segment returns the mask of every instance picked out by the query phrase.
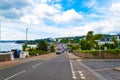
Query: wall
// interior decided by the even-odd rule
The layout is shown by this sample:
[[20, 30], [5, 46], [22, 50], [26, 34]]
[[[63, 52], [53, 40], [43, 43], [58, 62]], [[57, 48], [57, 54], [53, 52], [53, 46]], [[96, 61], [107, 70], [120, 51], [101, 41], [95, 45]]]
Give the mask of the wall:
[[9, 61], [14, 59], [12, 53], [0, 53], [0, 62], [5, 61]]

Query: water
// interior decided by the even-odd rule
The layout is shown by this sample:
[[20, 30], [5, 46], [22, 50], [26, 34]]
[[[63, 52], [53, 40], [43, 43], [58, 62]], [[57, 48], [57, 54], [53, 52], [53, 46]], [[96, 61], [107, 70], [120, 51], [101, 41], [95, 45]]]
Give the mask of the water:
[[1, 51], [11, 51], [13, 49], [18, 49], [22, 50], [22, 44], [10, 43], [1, 43]]
[[[1, 51], [11, 51], [13, 49], [17, 49], [22, 50], [22, 46], [23, 44], [10, 43], [1, 43]], [[36, 45], [28, 45], [28, 47], [36, 47]]]

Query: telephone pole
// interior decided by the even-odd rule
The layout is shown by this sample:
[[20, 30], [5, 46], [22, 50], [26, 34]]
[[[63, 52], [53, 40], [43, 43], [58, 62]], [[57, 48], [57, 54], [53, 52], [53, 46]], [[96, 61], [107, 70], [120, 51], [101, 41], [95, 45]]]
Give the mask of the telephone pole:
[[26, 28], [26, 46], [28, 44], [27, 40], [28, 34], [28, 30], [30, 29]]
[[0, 21], [0, 53], [1, 51], [1, 19]]

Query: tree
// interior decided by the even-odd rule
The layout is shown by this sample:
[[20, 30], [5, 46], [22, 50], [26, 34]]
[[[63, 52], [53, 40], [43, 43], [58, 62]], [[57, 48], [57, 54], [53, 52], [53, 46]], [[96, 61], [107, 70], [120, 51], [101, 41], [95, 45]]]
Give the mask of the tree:
[[75, 44], [73, 45], [74, 44], [71, 44], [67, 45], [68, 49], [72, 50], [70, 51], [77, 50], [81, 47], [80, 46]]
[[90, 49], [93, 49], [95, 44], [94, 43], [94, 38], [93, 31], [89, 31], [87, 34], [86, 38], [87, 42], [87, 45], [90, 45]]
[[37, 45], [37, 50], [46, 51], [47, 51], [47, 44], [44, 40], [40, 40]]
[[22, 46], [22, 50], [25, 51], [27, 47], [27, 44], [23, 44]]
[[50, 51], [53, 52], [55, 51], [55, 46], [53, 45], [50, 46]]
[[101, 46], [98, 44], [98, 41], [95, 41], [96, 40], [101, 40], [103, 36], [103, 34], [95, 34], [94, 37], [94, 42], [95, 40], [94, 44], [95, 42], [95, 48], [96, 50], [100, 49]]
[[94, 36], [94, 40], [101, 40], [103, 36], [103, 34], [95, 34]]
[[114, 43], [115, 48], [118, 48], [118, 42], [114, 36], [113, 35], [112, 40]]
[[81, 50], [90, 50], [91, 48], [90, 49], [90, 44], [85, 40], [81, 40], [80, 42]]
[[64, 38], [59, 42], [64, 43], [66, 43], [64, 44], [68, 43], [68, 40], [65, 38]]
[[90, 31], [87, 33], [86, 40], [89, 41], [93, 40], [93, 31]]

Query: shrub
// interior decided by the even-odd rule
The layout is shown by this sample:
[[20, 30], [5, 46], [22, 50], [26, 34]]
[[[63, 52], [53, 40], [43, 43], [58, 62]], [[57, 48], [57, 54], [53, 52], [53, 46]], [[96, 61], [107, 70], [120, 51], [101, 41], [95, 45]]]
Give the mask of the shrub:
[[111, 49], [107, 50], [77, 50], [74, 52], [81, 53], [92, 54], [94, 56], [98, 56], [96, 55], [103, 53], [101, 54], [105, 54], [106, 53], [112, 55], [110, 56], [115, 56], [119, 54], [120, 54], [120, 49]]
[[47, 51], [47, 44], [44, 40], [40, 40], [37, 45], [37, 50], [46, 51]]
[[39, 55], [48, 53], [46, 51], [36, 50], [32, 50], [34, 51], [30, 51], [29, 54], [30, 55], [34, 56], [35, 55], [39, 54]]

